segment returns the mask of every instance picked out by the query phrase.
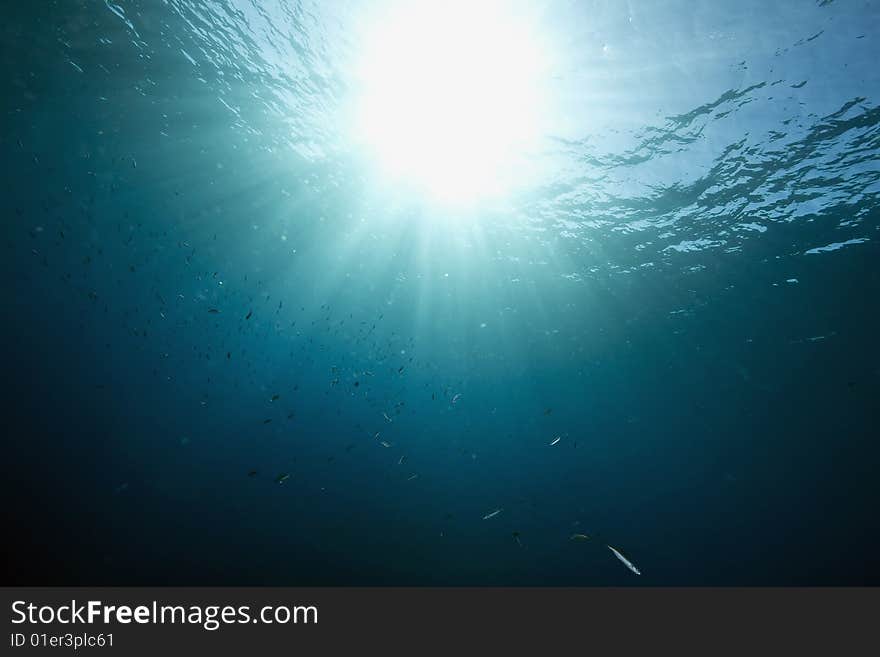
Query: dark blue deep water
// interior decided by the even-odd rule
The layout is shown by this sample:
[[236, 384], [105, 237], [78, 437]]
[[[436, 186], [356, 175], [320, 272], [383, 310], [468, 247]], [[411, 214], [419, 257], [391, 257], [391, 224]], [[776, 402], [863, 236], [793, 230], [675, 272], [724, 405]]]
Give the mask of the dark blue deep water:
[[[880, 40], [880, 4], [871, 1], [579, 2], [503, 3], [511, 15], [522, 10], [555, 51], [552, 69], [543, 73], [540, 145], [522, 159], [542, 172], [498, 195], [449, 204], [379, 173], [371, 154], [348, 132], [362, 26], [380, 3], [237, 0], [37, 0], [5, 3], [0, 27], [2, 200], [3, 498], [7, 583], [56, 584], [514, 585], [880, 585], [880, 348]], [[440, 180], [477, 158], [479, 131], [443, 173], [427, 145], [417, 161]], [[459, 53], [455, 26], [476, 21], [463, 9], [435, 36]], [[476, 113], [483, 101], [467, 95], [443, 101]], [[425, 134], [447, 134], [442, 112], [419, 128]], [[605, 545], [625, 554], [643, 574], [634, 575]], [[477, 25], [493, 48], [493, 23]]]

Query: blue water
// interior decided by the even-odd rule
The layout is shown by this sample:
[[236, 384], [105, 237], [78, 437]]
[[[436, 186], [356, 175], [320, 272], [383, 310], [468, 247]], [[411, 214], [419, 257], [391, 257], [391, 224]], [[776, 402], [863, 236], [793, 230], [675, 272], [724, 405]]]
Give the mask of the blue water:
[[[880, 249], [880, 5], [873, 2], [547, 2], [540, 5], [540, 29], [556, 47], [551, 124], [532, 160], [544, 174], [504, 198], [448, 208], [374, 180], [370, 157], [352, 146], [343, 127], [358, 50], [356, 28], [376, 3], [62, 0], [6, 4], [2, 29], [3, 304], [4, 440], [2, 471], [10, 584], [217, 584], [880, 585], [878, 443]], [[619, 548], [643, 574], [632, 574], [605, 546]]]

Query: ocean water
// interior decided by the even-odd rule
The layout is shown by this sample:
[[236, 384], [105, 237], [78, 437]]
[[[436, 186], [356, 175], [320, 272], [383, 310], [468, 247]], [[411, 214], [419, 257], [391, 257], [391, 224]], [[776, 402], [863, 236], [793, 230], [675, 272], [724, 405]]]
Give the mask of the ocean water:
[[[348, 131], [362, 27], [379, 11], [378, 3], [227, 0], [6, 2], [2, 28], [2, 236], [4, 405], [3, 480], [8, 584], [519, 585], [880, 585], [880, 442], [878, 438], [880, 254], [880, 5], [874, 2], [507, 2], [553, 47], [552, 67], [543, 77], [539, 146], [522, 158], [530, 174], [503, 194], [450, 205], [377, 173], [376, 163]], [[457, 52], [457, 25], [473, 26], [472, 14], [461, 8], [435, 37]], [[640, 577], [615, 557], [610, 544], [632, 561]]]

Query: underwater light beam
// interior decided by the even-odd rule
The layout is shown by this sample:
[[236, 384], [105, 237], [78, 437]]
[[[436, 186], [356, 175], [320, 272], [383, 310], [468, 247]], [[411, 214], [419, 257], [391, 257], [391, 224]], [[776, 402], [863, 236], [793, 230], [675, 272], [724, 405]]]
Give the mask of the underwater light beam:
[[368, 30], [358, 70], [355, 131], [358, 142], [367, 148], [386, 182], [413, 188], [438, 200], [457, 202], [504, 194], [518, 183], [519, 166], [533, 148], [541, 132], [541, 83], [546, 64], [546, 49], [542, 47], [526, 15], [517, 15], [511, 3], [457, 1], [442, 3], [406, 3], [395, 7]]

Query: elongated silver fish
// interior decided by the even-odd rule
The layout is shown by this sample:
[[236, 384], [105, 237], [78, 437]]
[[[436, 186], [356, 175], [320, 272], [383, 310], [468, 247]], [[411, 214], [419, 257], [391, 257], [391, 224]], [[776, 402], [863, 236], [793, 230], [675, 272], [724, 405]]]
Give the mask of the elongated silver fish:
[[496, 516], [502, 512], [504, 508], [499, 508], [483, 516], [483, 520], [487, 520], [492, 518]]
[[637, 575], [641, 575], [641, 574], [637, 567], [625, 557], [617, 550], [609, 545], [607, 546], [621, 562]]
[[551, 446], [553, 446], [560, 442], [561, 438], [561, 436], [557, 436], [551, 443], [548, 444]]

